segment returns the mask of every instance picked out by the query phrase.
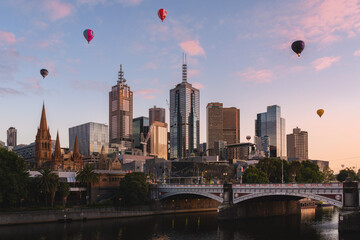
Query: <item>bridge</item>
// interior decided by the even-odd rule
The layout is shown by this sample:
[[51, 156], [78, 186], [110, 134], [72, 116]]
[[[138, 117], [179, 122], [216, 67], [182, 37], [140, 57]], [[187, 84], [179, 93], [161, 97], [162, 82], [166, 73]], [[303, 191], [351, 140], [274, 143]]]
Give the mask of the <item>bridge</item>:
[[[225, 201], [230, 201], [233, 205], [244, 201], [267, 196], [292, 196], [300, 198], [310, 198], [315, 200], [322, 201], [337, 207], [343, 207], [344, 193], [343, 188], [344, 188], [342, 183], [335, 183], [313, 184], [235, 184], [231, 185], [231, 199], [225, 199]], [[191, 185], [187, 184], [162, 184], [157, 186], [157, 190], [151, 198], [161, 200], [171, 196], [183, 194], [192, 194], [204, 196], [215, 200], [220, 203], [224, 203], [224, 185], [215, 185], [195, 184]], [[358, 189], [360, 189], [360, 184], [358, 184]]]

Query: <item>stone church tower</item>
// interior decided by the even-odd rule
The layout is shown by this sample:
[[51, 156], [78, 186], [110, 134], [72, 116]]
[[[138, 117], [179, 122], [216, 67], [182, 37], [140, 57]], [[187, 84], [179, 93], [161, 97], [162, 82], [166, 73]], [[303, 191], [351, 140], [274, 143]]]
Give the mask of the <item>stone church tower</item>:
[[63, 169], [64, 157], [62, 153], [61, 154], [61, 150], [59, 138], [59, 134], [57, 131], [57, 136], [55, 145], [55, 149], [52, 155], [52, 169], [55, 170], [61, 170]]
[[37, 168], [41, 168], [46, 167], [50, 168], [51, 162], [51, 137], [48, 126], [47, 125], [46, 117], [44, 103], [43, 105], [40, 126], [38, 129], [35, 142], [35, 161]]

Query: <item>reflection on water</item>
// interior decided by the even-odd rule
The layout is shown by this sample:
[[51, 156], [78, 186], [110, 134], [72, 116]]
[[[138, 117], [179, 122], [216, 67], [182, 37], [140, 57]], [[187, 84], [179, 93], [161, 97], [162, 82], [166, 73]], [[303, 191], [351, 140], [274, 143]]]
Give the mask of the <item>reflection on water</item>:
[[[228, 240], [272, 239], [339, 239], [338, 228], [338, 210], [334, 208], [323, 208], [321, 209], [304, 209], [301, 215], [276, 217], [257, 219], [252, 219], [237, 221], [217, 221], [217, 212], [184, 214], [122, 219], [114, 219], [90, 221], [86, 222], [75, 222], [68, 224], [59, 224], [55, 223], [12, 226], [6, 226], [0, 227], [0, 239], [25, 240], [30, 239], [53, 240], [98, 240], [102, 239], [133, 240], [140, 239], [166, 240], [169, 239], [174, 240], [183, 239], [210, 240], [215, 239]], [[339, 237], [342, 239], [359, 239], [354, 235]]]

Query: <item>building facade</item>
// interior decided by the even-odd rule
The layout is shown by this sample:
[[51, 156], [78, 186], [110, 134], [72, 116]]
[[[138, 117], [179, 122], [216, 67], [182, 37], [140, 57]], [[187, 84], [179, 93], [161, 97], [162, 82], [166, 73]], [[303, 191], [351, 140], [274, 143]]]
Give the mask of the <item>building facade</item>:
[[301, 129], [297, 127], [293, 129], [293, 133], [287, 135], [287, 153], [288, 161], [301, 161], [308, 160], [308, 132], [304, 131], [301, 131]]
[[109, 139], [110, 143], [119, 144], [123, 145], [129, 148], [133, 148], [133, 135], [132, 137], [133, 129], [133, 93], [130, 88], [126, 83], [126, 79], [123, 78], [124, 74], [122, 70], [122, 65], [120, 65], [120, 69], [118, 78], [117, 85], [113, 86], [111, 91], [109, 93]]
[[284, 159], [286, 158], [286, 151], [285, 128], [285, 119], [281, 117], [281, 110], [280, 106], [273, 105], [267, 107], [267, 112], [257, 114], [257, 118], [255, 121], [255, 136], [260, 137], [265, 137], [265, 136], [269, 137], [270, 147], [270, 157], [276, 157]]
[[240, 142], [240, 110], [234, 107], [227, 108], [223, 108], [223, 103], [214, 102], [207, 105], [207, 136], [208, 154], [214, 154], [214, 141], [224, 141], [228, 144], [236, 144]]
[[50, 167], [51, 163], [51, 137], [49, 129], [47, 125], [45, 110], [44, 104], [43, 103], [42, 113], [40, 123], [40, 125], [37, 132], [35, 143], [35, 163], [38, 168], [46, 167]]
[[208, 103], [207, 106], [207, 145], [208, 149], [214, 149], [214, 142], [219, 140], [223, 140], [223, 103], [214, 102], [212, 103]]
[[142, 116], [143, 117], [134, 118], [133, 121], [133, 129], [134, 147], [137, 148], [142, 149], [142, 147], [141, 142], [142, 142], [145, 137], [146, 139], [147, 134], [149, 130], [149, 118]]
[[149, 134], [150, 134], [150, 151], [149, 151], [151, 156], [155, 156], [159, 158], [167, 159], [167, 148], [168, 140], [167, 138], [168, 132], [167, 130], [168, 126], [166, 123], [154, 121], [151, 126]]
[[165, 114], [165, 109], [163, 108], [157, 108], [155, 105], [154, 107], [149, 109], [149, 125], [153, 124], [151, 123], [155, 121], [156, 121], [164, 123], [166, 122], [165, 119], [166, 119]]
[[109, 141], [109, 137], [108, 132], [109, 134], [108, 126], [104, 124], [92, 122], [90, 122], [70, 128], [69, 129], [69, 144], [70, 150], [74, 150], [76, 135], [78, 139], [79, 150], [82, 155], [88, 156], [95, 152], [100, 153], [103, 145], [106, 153], [108, 151]]
[[7, 144], [8, 148], [9, 146], [14, 147], [17, 145], [17, 129], [13, 127], [10, 127], [7, 131]]
[[198, 150], [200, 137], [200, 91], [187, 82], [187, 66], [185, 58], [182, 67], [182, 83], [177, 84], [175, 88], [170, 90], [170, 159], [180, 158], [196, 154]]

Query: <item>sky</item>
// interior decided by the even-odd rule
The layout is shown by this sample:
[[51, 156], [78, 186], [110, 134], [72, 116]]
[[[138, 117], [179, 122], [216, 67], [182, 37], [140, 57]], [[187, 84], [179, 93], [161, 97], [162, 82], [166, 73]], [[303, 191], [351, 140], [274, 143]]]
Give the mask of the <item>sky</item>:
[[[223, 1], [163, 0], [15, 0], [0, 2], [0, 140], [6, 142], [6, 130], [12, 126], [18, 129], [18, 144], [28, 144], [34, 142], [44, 101], [51, 135], [54, 139], [58, 130], [62, 147], [69, 146], [68, 131], [70, 127], [89, 122], [108, 123], [108, 92], [116, 82], [120, 64], [122, 64], [125, 77], [134, 94], [134, 117], [148, 116], [148, 109], [154, 106], [166, 108], [170, 89], [181, 81], [182, 52], [187, 53], [188, 81], [200, 90], [200, 127], [201, 142], [206, 142], [206, 105], [210, 102], [222, 102], [225, 107], [236, 107], [240, 109], [240, 138], [243, 143], [247, 135], [254, 136], [254, 124], [257, 113], [265, 112], [267, 106], [275, 104], [281, 106], [281, 115], [286, 121], [286, 133], [291, 133], [293, 128], [298, 127], [309, 133], [309, 158], [330, 161], [330, 167], [337, 172], [342, 166], [360, 168], [359, 138], [360, 134], [360, 3], [356, 0], [263, 0], [245, 1], [231, 0]], [[305, 41], [305, 48], [300, 58], [290, 48], [292, 42], [300, 39]], [[83, 31], [88, 28], [94, 31], [95, 36], [89, 45], [83, 36]], [[168, 16], [162, 23], [156, 12], [161, 8], [167, 9]], [[43, 68], [49, 69], [49, 75], [43, 80], [39, 72]], [[326, 111], [321, 119], [315, 114], [320, 107]]]

